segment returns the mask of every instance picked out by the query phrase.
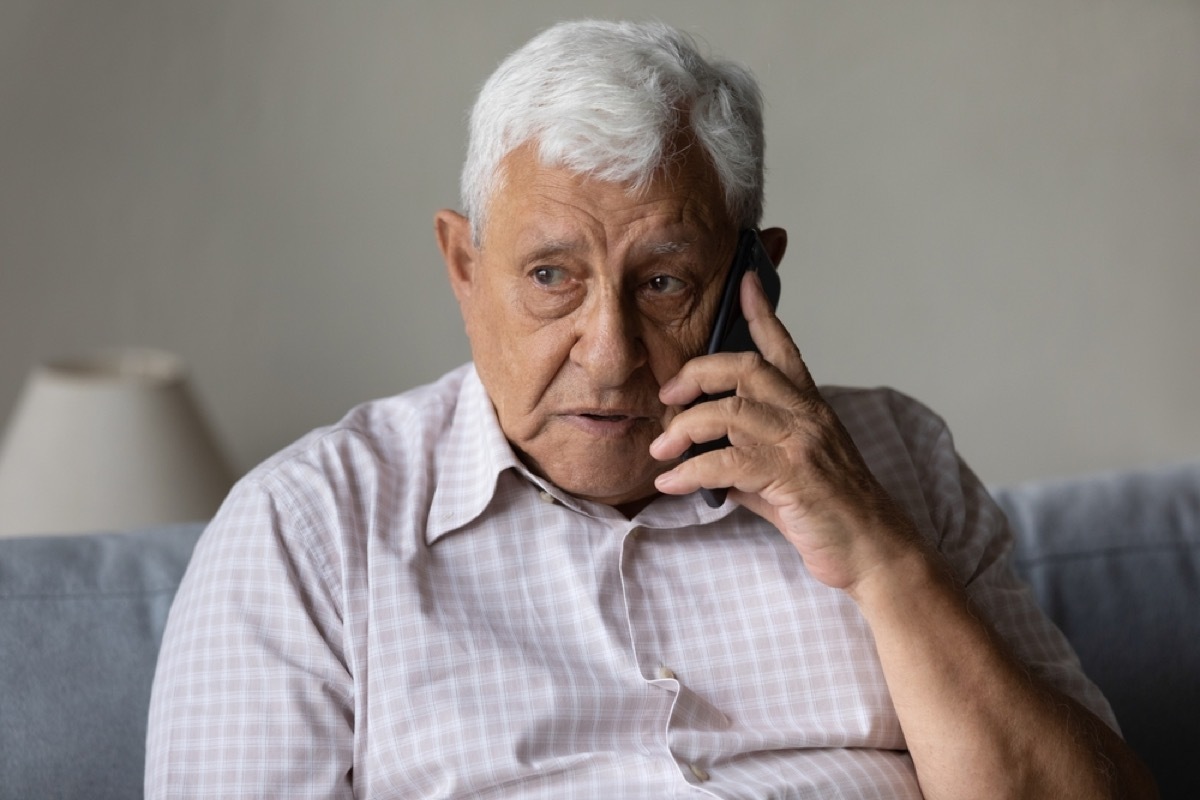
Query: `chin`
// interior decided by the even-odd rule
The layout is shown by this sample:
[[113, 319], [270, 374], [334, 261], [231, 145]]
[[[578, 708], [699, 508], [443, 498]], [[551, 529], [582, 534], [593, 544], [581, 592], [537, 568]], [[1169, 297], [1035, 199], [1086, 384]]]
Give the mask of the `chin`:
[[658, 425], [638, 425], [632, 432], [619, 437], [596, 436], [573, 425], [556, 420], [542, 434], [513, 444], [525, 463], [535, 472], [576, 497], [613, 506], [633, 502], [656, 495], [654, 479], [669, 467], [649, 456], [649, 444], [661, 429]]
[[656, 463], [654, 469], [630, 470], [630, 462], [626, 459], [606, 469], [590, 469], [583, 471], [572, 469], [546, 472], [546, 476], [560, 488], [580, 498], [613, 506], [637, 501], [657, 494], [653, 480], [664, 469]]

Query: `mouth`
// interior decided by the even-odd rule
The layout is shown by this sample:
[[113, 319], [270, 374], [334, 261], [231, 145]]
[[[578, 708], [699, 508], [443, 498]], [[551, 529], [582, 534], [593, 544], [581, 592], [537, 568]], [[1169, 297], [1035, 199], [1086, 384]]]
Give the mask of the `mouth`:
[[586, 410], [573, 410], [563, 415], [562, 419], [574, 427], [590, 435], [602, 438], [618, 438], [626, 436], [639, 425], [650, 421], [650, 417], [621, 410], [596, 409]]

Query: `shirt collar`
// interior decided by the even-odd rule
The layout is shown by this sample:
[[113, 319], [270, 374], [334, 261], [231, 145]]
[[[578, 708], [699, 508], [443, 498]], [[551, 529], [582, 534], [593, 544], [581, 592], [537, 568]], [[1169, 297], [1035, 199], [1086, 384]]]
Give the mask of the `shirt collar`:
[[[470, 523], [483, 514], [495, 496], [501, 473], [512, 468], [526, 480], [530, 492], [540, 492], [545, 500], [559, 503], [579, 513], [598, 518], [625, 519], [613, 508], [574, 497], [548, 481], [530, 472], [516, 455], [501, 429], [492, 404], [473, 365], [469, 365], [464, 371], [457, 402], [444, 443], [436, 455], [436, 483], [426, 530], [426, 542], [431, 545], [442, 537]], [[669, 528], [706, 524], [722, 519], [737, 507], [729, 501], [713, 510], [696, 493], [688, 496], [660, 496], [630, 522], [648, 528]]]
[[492, 405], [473, 365], [465, 370], [454, 412], [444, 443], [436, 455], [436, 483], [426, 530], [426, 541], [431, 544], [442, 536], [469, 523], [482, 514], [493, 498], [500, 473], [507, 469], [523, 468], [501, 430]]

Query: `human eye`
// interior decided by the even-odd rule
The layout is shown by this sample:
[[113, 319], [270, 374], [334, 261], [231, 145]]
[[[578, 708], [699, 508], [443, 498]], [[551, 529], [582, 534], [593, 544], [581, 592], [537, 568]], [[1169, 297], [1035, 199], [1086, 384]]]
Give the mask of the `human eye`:
[[662, 297], [680, 294], [687, 290], [687, 284], [682, 280], [676, 277], [663, 274], [652, 276], [645, 284], [646, 289], [651, 295]]
[[562, 316], [578, 305], [584, 290], [578, 275], [573, 271], [570, 265], [558, 266], [543, 263], [531, 266], [525, 271], [520, 295], [524, 304], [524, 308], [532, 315], [539, 318], [550, 319]]
[[645, 314], [663, 324], [673, 323], [688, 316], [693, 307], [695, 296], [689, 281], [673, 275], [658, 273], [643, 281], [639, 289], [639, 302]]
[[552, 288], [560, 286], [567, 281], [567, 275], [566, 271], [558, 267], [546, 266], [539, 266], [531, 270], [530, 275], [534, 283], [540, 286], [548, 288]]

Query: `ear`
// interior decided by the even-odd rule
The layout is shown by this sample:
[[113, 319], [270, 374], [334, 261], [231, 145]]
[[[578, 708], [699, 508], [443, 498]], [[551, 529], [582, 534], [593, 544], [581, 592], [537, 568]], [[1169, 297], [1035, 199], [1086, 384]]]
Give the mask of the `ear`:
[[457, 212], [447, 209], [443, 209], [435, 214], [435, 231], [438, 245], [447, 269], [451, 286], [461, 307], [469, 298], [474, 282], [478, 260], [478, 251], [474, 245], [469, 220]]
[[759, 231], [760, 238], [767, 253], [773, 264], [778, 268], [783, 258], [787, 245], [787, 234], [785, 229], [779, 228], [769, 228]]

